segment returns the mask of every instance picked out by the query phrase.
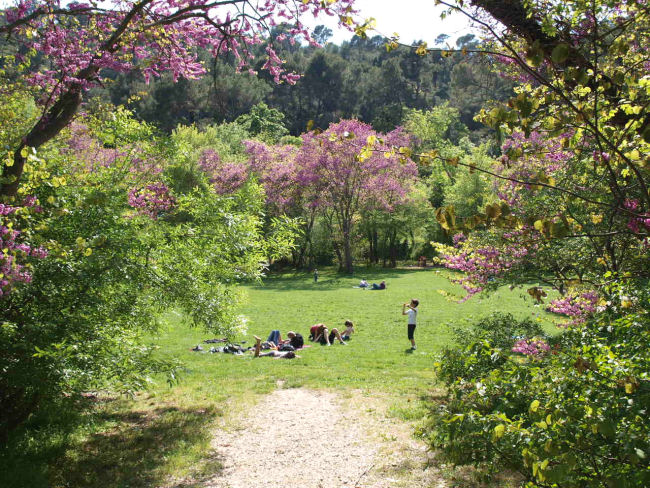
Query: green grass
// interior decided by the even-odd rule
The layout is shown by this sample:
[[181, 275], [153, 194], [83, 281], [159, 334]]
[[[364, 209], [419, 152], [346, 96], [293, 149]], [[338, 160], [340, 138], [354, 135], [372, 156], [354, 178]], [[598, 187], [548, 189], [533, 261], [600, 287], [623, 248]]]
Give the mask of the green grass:
[[[476, 297], [462, 304], [456, 302], [462, 290], [448, 281], [446, 272], [438, 270], [398, 270], [365, 270], [352, 277], [339, 275], [331, 270], [321, 270], [319, 282], [314, 284], [312, 274], [302, 273], [273, 276], [260, 285], [246, 287], [248, 298], [242, 312], [249, 320], [249, 334], [238, 339], [253, 343], [252, 334], [266, 338], [270, 330], [295, 331], [307, 337], [310, 325], [321, 322], [331, 327], [343, 328], [343, 323], [347, 318], [355, 323], [356, 332], [347, 347], [335, 343], [330, 347], [316, 345], [301, 352], [301, 359], [294, 361], [276, 361], [266, 358], [239, 357], [221, 354], [203, 354], [190, 351], [192, 347], [207, 338], [204, 331], [182, 327], [180, 317], [171, 314], [166, 317], [166, 329], [158, 341], [164, 353], [180, 357], [189, 367], [181, 385], [176, 390], [196, 400], [204, 400], [217, 395], [225, 398], [246, 391], [266, 392], [276, 387], [277, 380], [294, 387], [362, 389], [401, 395], [416, 395], [432, 387], [435, 381], [431, 366], [435, 356], [450, 340], [450, 326], [461, 326], [466, 321], [497, 311], [509, 312], [518, 317], [535, 316], [550, 325], [550, 317], [517, 291], [501, 290], [487, 299]], [[402, 304], [412, 298], [419, 298], [418, 325], [415, 336], [419, 348], [412, 353], [406, 335], [406, 317], [401, 315]], [[388, 285], [386, 290], [375, 291], [353, 288], [362, 277], [375, 282], [385, 279]]]
[[[99, 402], [93, 419], [70, 438], [70, 448], [50, 459], [42, 452], [42, 462], [51, 466], [31, 470], [23, 486], [121, 487], [158, 485], [170, 479], [200, 479], [202, 475], [219, 468], [219, 463], [209, 447], [214, 424], [255, 401], [257, 396], [279, 388], [305, 387], [335, 389], [345, 395], [358, 394], [368, 398], [368, 402], [382, 402], [388, 414], [406, 421], [417, 421], [425, 412], [422, 401], [437, 387], [432, 365], [438, 352], [451, 341], [450, 329], [495, 311], [509, 312], [516, 316], [537, 318], [552, 332], [552, 319], [522, 291], [500, 290], [488, 298], [476, 297], [462, 304], [456, 302], [463, 290], [448, 281], [447, 271], [434, 269], [363, 269], [352, 276], [340, 275], [331, 269], [320, 270], [320, 282], [314, 283], [312, 273], [287, 273], [270, 276], [263, 284], [245, 286], [247, 300], [241, 312], [250, 320], [248, 334], [235, 339], [253, 345], [253, 334], [265, 337], [273, 329], [297, 331], [307, 338], [310, 326], [321, 321], [330, 327], [341, 327], [347, 318], [355, 323], [356, 332], [347, 346], [335, 344], [330, 347], [315, 345], [300, 352], [301, 359], [289, 360], [192, 352], [190, 348], [210, 337], [203, 330], [188, 327], [177, 313], [169, 313], [164, 318], [160, 335], [152, 339], [160, 348], [160, 354], [180, 358], [186, 366], [179, 384], [171, 387], [162, 382], [134, 399], [119, 399]], [[406, 317], [401, 315], [402, 304], [413, 298], [420, 299], [416, 337], [418, 349], [412, 353], [406, 334]], [[387, 290], [373, 291], [354, 288], [362, 277], [373, 283], [386, 279]], [[19, 469], [25, 464], [16, 460], [15, 467]]]

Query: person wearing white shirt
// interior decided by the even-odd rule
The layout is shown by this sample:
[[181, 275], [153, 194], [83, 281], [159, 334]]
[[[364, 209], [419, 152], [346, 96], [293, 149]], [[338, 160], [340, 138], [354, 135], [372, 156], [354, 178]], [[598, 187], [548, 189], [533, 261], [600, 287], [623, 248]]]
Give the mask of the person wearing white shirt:
[[408, 315], [408, 338], [411, 343], [411, 350], [416, 350], [416, 344], [414, 338], [414, 333], [416, 328], [417, 308], [420, 302], [416, 299], [411, 299], [410, 304], [404, 303], [403, 306], [402, 315]]

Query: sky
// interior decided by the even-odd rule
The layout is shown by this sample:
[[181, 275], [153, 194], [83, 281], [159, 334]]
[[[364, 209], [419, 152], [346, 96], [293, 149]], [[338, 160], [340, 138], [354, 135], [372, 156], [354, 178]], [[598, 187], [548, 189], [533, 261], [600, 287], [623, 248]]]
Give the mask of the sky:
[[[436, 37], [441, 34], [446, 34], [452, 37], [449, 41], [452, 45], [457, 37], [473, 32], [466, 17], [456, 13], [442, 20], [440, 18], [440, 13], [444, 10], [443, 6], [435, 6], [435, 0], [355, 0], [355, 6], [360, 12], [358, 17], [365, 18], [372, 17], [376, 19], [376, 33], [381, 35], [392, 36], [395, 32], [399, 34], [402, 42], [409, 44], [415, 41], [423, 40], [430, 45], [434, 44]], [[321, 23], [325, 24], [333, 30], [334, 36], [330, 41], [338, 44], [345, 40], [349, 40], [352, 34], [345, 30], [336, 28], [335, 22], [323, 22], [331, 19], [324, 17], [315, 20], [314, 25]], [[369, 36], [375, 35], [369, 32]]]
[[[450, 36], [449, 43], [455, 45], [455, 39], [465, 34], [473, 32], [466, 17], [456, 13], [447, 17], [444, 21], [440, 19], [440, 13], [444, 10], [444, 6], [435, 6], [435, 0], [355, 0], [355, 8], [360, 11], [358, 18], [365, 19], [372, 17], [376, 19], [376, 33], [369, 32], [369, 37], [378, 34], [385, 36], [391, 36], [395, 33], [399, 33], [401, 42], [408, 44], [422, 40], [433, 46], [439, 34], [446, 34]], [[335, 18], [322, 15], [318, 18], [312, 20], [307, 18], [303, 19], [307, 25], [314, 27], [319, 24], [324, 24], [331, 28], [334, 35], [330, 41], [338, 44], [353, 37], [351, 32], [338, 28]], [[14, 3], [10, 0], [0, 0], [0, 9]], [[63, 0], [64, 5], [71, 0]]]

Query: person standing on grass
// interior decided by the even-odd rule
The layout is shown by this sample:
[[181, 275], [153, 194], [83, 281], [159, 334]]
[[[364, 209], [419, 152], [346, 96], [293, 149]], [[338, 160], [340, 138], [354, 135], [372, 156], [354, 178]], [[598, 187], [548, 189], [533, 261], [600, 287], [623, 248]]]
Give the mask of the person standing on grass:
[[414, 340], [414, 333], [416, 328], [417, 308], [420, 302], [416, 299], [411, 299], [410, 304], [405, 303], [403, 304], [402, 315], [408, 315], [408, 338], [412, 344], [411, 350], [416, 350], [416, 344]]
[[314, 283], [316, 283], [318, 282], [319, 274], [317, 269], [314, 269], [313, 278], [314, 276]]

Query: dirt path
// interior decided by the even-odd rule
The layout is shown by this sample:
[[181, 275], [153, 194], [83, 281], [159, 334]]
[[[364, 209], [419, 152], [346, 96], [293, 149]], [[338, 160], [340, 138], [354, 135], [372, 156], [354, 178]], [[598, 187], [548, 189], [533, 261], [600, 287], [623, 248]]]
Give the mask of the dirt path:
[[279, 389], [270, 394], [242, 417], [237, 432], [218, 432], [212, 444], [224, 464], [224, 471], [205, 484], [205, 488], [261, 488], [268, 487], [341, 488], [345, 487], [382, 488], [408, 486], [443, 488], [445, 485], [433, 468], [426, 469], [427, 453], [424, 445], [411, 438], [409, 425], [383, 418], [380, 414], [368, 415], [367, 401], [358, 397], [342, 398], [332, 393], [302, 389]]

